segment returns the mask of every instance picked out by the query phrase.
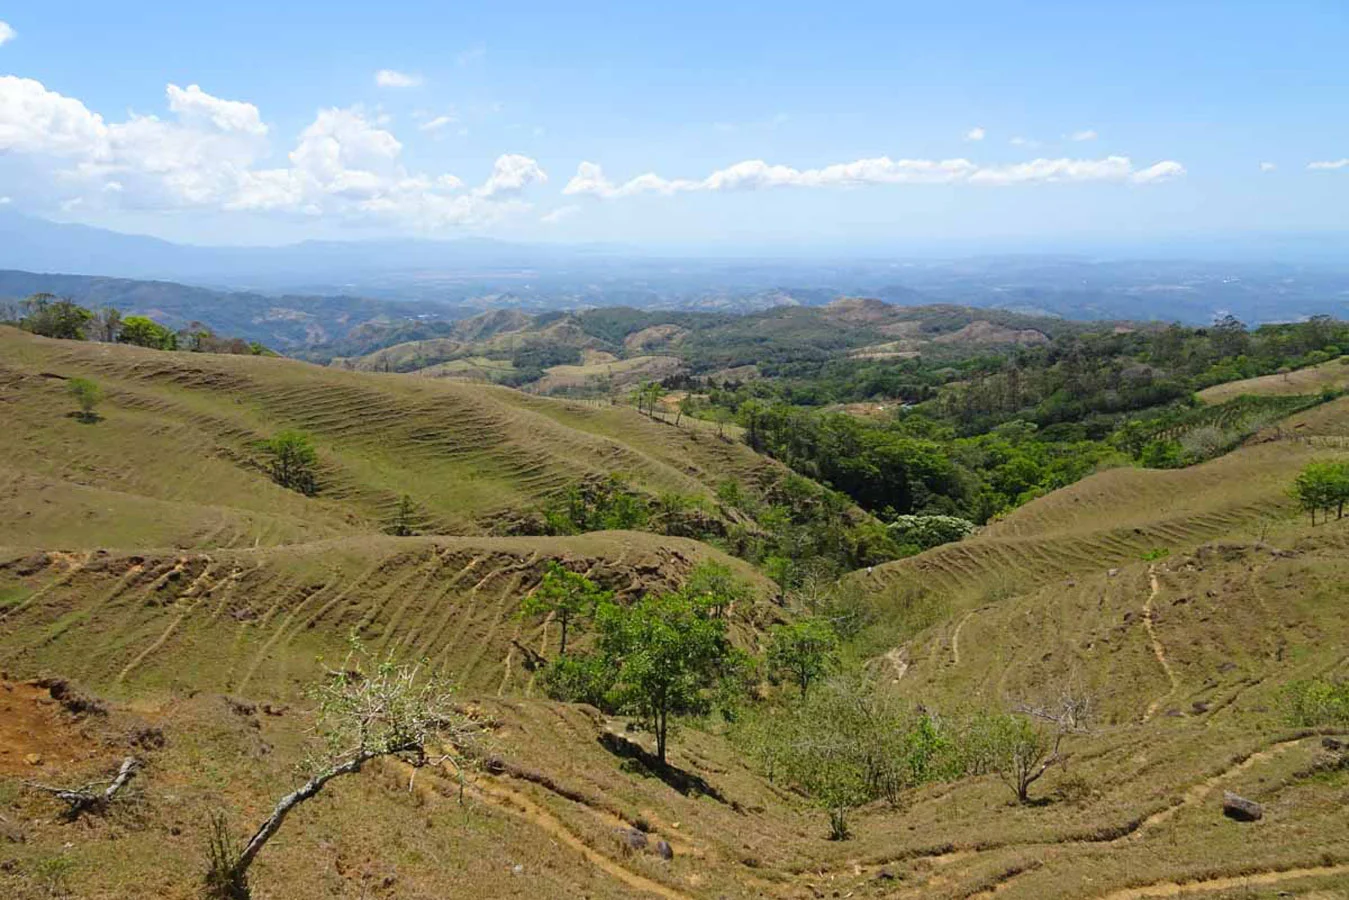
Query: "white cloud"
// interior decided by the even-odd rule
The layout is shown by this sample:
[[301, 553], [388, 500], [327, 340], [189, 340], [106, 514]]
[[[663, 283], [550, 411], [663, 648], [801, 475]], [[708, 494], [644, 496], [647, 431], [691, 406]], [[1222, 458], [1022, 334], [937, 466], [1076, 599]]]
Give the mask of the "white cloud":
[[169, 108], [184, 121], [201, 120], [208, 121], [221, 131], [236, 131], [265, 136], [269, 128], [262, 122], [258, 108], [250, 103], [220, 99], [205, 93], [198, 85], [192, 84], [185, 90], [173, 84], [168, 84], [167, 89]]
[[1070, 140], [1077, 142], [1091, 141], [1097, 139], [1099, 135], [1094, 129], [1085, 129], [1073, 133], [1068, 136]]
[[1349, 167], [1349, 158], [1342, 158], [1342, 159], [1330, 161], [1315, 161], [1307, 165], [1308, 170], [1336, 170]]
[[1020, 146], [1031, 147], [1038, 146], [1039, 142], [1020, 136], [1013, 136], [1009, 141], [1010, 144], [1014, 146]]
[[112, 204], [143, 209], [207, 208], [380, 220], [423, 230], [488, 222], [528, 206], [518, 196], [528, 186], [546, 181], [547, 175], [533, 158], [512, 154], [500, 156], [485, 183], [471, 191], [451, 174], [430, 175], [409, 171], [402, 162], [403, 144], [375, 117], [358, 108], [321, 110], [280, 166], [260, 165], [269, 156], [268, 129], [255, 105], [211, 96], [194, 85], [184, 89], [170, 84], [165, 91], [172, 118], [133, 114], [124, 122], [109, 123], [78, 100], [48, 90], [36, 80], [0, 76], [0, 153], [24, 155], [44, 174], [39, 187], [54, 192], [50, 200], [70, 209]]
[[558, 224], [580, 212], [581, 207], [577, 205], [566, 205], [557, 208], [547, 213], [540, 217], [540, 222], [551, 225]]
[[1277, 165], [1272, 162], [1261, 162], [1259, 166], [1260, 172], [1272, 172], [1277, 169]]
[[650, 172], [617, 184], [607, 179], [598, 163], [582, 162], [562, 192], [567, 196], [591, 195], [605, 200], [644, 194], [670, 195], [689, 192], [711, 192], [788, 187], [818, 188], [892, 184], [952, 184], [1001, 185], [1093, 181], [1151, 183], [1183, 175], [1186, 169], [1176, 161], [1164, 161], [1137, 171], [1128, 157], [1112, 156], [1097, 160], [1039, 159], [1012, 165], [981, 166], [963, 158], [940, 160], [874, 158], [804, 170], [752, 160], [741, 162], [699, 179], [667, 179]]
[[425, 132], [433, 132], [438, 131], [458, 121], [453, 115], [442, 115], [427, 120], [418, 125], [418, 129]]
[[17, 33], [14, 28], [4, 21], [0, 21], [0, 45], [3, 45], [17, 37]]
[[0, 196], [0, 206], [8, 205], [12, 203], [12, 199], [8, 196]]
[[476, 196], [487, 197], [517, 193], [531, 184], [547, 182], [547, 175], [534, 159], [518, 154], [508, 154], [500, 157], [495, 162], [492, 173], [484, 184], [473, 191]]
[[977, 126], [968, 131], [965, 135], [965, 140], [975, 142], [984, 140], [986, 136], [986, 131], [983, 127]]
[[1162, 182], [1186, 175], [1186, 170], [1183, 165], [1175, 161], [1164, 161], [1134, 173], [1130, 177], [1133, 182], [1141, 184]]
[[107, 128], [101, 116], [91, 112], [80, 101], [49, 91], [39, 81], [13, 76], [0, 76], [0, 152], [40, 153], [62, 156], [106, 155]]
[[390, 69], [380, 69], [375, 74], [374, 79], [377, 86], [385, 88], [409, 88], [421, 86], [424, 81], [423, 77], [417, 74], [406, 73]]

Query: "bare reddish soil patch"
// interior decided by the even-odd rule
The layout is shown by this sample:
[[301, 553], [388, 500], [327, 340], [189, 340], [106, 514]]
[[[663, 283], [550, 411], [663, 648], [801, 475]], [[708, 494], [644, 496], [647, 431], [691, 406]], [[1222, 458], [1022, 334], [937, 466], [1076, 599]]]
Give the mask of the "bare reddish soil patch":
[[51, 694], [49, 689], [28, 683], [0, 682], [0, 776], [17, 776], [35, 780], [42, 780], [46, 773], [64, 771], [98, 754], [97, 744], [82, 734], [76, 721]]

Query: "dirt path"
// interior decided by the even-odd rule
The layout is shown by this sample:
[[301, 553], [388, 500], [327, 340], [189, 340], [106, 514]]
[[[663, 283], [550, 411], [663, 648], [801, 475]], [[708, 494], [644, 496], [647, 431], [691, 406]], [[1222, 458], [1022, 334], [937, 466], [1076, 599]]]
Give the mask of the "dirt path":
[[952, 634], [951, 646], [953, 665], [960, 666], [960, 661], [959, 640], [961, 632], [967, 623], [977, 610], [971, 610], [963, 616], [956, 626]]
[[1167, 693], [1156, 699], [1149, 705], [1143, 717], [1142, 722], [1150, 721], [1160, 708], [1179, 688], [1179, 681], [1156, 633], [1154, 618], [1154, 603], [1160, 592], [1160, 584], [1155, 567], [1150, 567], [1148, 572], [1150, 585], [1150, 593], [1143, 610], [1143, 619], [1153, 654], [1165, 672], [1170, 683], [1170, 688]]
[[1267, 886], [1300, 879], [1341, 875], [1349, 876], [1349, 865], [1337, 865], [1255, 873], [1247, 875], [1223, 877], [1185, 883], [1171, 882], [1162, 882], [1151, 885], [1121, 890], [1100, 896], [1097, 900], [1148, 900], [1152, 898], [1177, 897], [1216, 891]]
[[693, 900], [690, 896], [626, 868], [595, 850], [554, 815], [532, 799], [494, 779], [478, 778], [470, 785], [470, 792], [477, 795], [484, 801], [512, 812], [554, 837], [562, 844], [578, 852], [588, 861], [603, 872], [637, 891], [671, 900]]
[[1197, 804], [1206, 798], [1224, 781], [1258, 764], [1272, 759], [1312, 738], [1301, 738], [1273, 744], [1262, 750], [1253, 753], [1234, 765], [1188, 788], [1179, 802], [1147, 817], [1134, 832], [1118, 840], [1123, 841], [1136, 840], [1152, 827], [1169, 819], [1182, 809]]

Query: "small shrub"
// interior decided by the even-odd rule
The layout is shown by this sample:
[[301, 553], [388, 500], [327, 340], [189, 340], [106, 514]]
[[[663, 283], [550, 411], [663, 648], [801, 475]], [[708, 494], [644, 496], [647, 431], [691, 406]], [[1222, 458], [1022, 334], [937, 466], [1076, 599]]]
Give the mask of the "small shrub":
[[90, 423], [98, 421], [99, 417], [95, 410], [102, 397], [101, 388], [92, 380], [80, 377], [76, 377], [67, 380], [67, 391], [80, 408], [77, 417], [81, 422]]
[[308, 435], [294, 430], [286, 430], [263, 442], [261, 448], [269, 458], [268, 471], [274, 481], [282, 486], [310, 497], [317, 492], [316, 470], [317, 466], [317, 454]]
[[1349, 682], [1333, 682], [1319, 679], [1291, 683], [1285, 688], [1283, 702], [1286, 716], [1291, 725], [1305, 728], [1349, 726]]
[[250, 900], [251, 894], [248, 886], [246, 874], [238, 871], [239, 852], [230, 830], [226, 816], [220, 812], [215, 812], [211, 816], [207, 839], [207, 869], [204, 879], [205, 895], [213, 900]]

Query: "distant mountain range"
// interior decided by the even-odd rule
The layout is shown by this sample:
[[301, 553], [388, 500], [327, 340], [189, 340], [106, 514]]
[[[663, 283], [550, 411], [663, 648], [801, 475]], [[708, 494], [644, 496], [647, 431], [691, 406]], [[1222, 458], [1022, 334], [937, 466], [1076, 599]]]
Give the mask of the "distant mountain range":
[[[57, 292], [127, 297], [143, 305], [148, 294], [166, 315], [211, 320], [201, 312], [227, 301], [247, 308], [236, 320], [271, 316], [273, 306], [315, 317], [323, 333], [301, 338], [312, 319], [286, 333], [286, 342], [327, 342], [343, 336], [331, 329], [384, 316], [452, 318], [501, 307], [537, 311], [623, 306], [646, 309], [752, 312], [785, 305], [819, 306], [847, 296], [871, 297], [902, 305], [952, 304], [1082, 319], [1177, 320], [1197, 325], [1228, 311], [1251, 323], [1292, 320], [1320, 313], [1349, 316], [1349, 251], [1333, 238], [1297, 245], [1315, 248], [1316, 262], [1267, 262], [1254, 247], [1244, 258], [1213, 261], [1167, 258], [1123, 260], [1081, 256], [1017, 255], [953, 259], [673, 258], [610, 245], [519, 244], [486, 239], [310, 242], [274, 247], [204, 247], [44, 220], [0, 209], [0, 269], [96, 276], [94, 285], [50, 275], [28, 282], [11, 272], [0, 284], [0, 296], [15, 296], [21, 282]], [[114, 279], [154, 279], [153, 287], [125, 285]], [[389, 303], [434, 303], [417, 310]]]
[[0, 272], [0, 299], [18, 299], [43, 292], [64, 296], [88, 308], [114, 307], [126, 314], [146, 315], [177, 330], [191, 322], [202, 322], [223, 336], [240, 337], [288, 353], [307, 346], [341, 340], [359, 326], [389, 326], [395, 323], [447, 321], [469, 315], [474, 311], [436, 302], [403, 302], [344, 296], [271, 295], [254, 292], [228, 292], [170, 282], [79, 275], [47, 274], [8, 270]]

